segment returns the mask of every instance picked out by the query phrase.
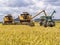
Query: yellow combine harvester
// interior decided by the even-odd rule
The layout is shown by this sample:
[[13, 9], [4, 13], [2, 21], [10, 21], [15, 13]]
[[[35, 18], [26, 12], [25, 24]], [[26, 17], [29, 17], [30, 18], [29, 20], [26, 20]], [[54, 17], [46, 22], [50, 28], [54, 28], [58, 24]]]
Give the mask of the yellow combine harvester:
[[31, 20], [32, 16], [27, 12], [22, 12], [24, 13], [20, 15], [19, 18], [21, 24], [28, 24], [32, 26], [34, 26], [34, 22]]
[[3, 24], [13, 24], [14, 20], [11, 14], [9, 14], [5, 16], [3, 20], [4, 20]]

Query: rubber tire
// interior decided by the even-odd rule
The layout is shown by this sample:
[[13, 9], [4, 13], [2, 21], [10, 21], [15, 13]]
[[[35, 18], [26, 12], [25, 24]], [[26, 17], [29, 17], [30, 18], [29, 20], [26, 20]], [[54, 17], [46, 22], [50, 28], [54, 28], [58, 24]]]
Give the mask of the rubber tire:
[[47, 24], [44, 24], [44, 27], [47, 27]]
[[49, 27], [53, 27], [54, 25], [53, 24], [55, 23], [51, 22], [48, 23], [50, 23], [49, 26]]
[[39, 23], [41, 27], [43, 24], [42, 22]]

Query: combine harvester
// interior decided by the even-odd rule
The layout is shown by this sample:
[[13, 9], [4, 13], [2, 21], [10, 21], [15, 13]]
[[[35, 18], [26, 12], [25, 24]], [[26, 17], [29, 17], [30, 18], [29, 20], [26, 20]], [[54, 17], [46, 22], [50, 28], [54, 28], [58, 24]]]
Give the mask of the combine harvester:
[[48, 16], [45, 11], [45, 16], [42, 16], [40, 17], [41, 19], [40, 23], [39, 23], [41, 27], [43, 25], [45, 27], [50, 26], [51, 27], [55, 26], [55, 21], [51, 18], [53, 18], [53, 14], [57, 12], [54, 10], [51, 15], [52, 16]]
[[3, 20], [3, 25], [14, 24], [14, 20], [12, 15], [10, 14], [7, 15], [3, 18], [4, 22]]

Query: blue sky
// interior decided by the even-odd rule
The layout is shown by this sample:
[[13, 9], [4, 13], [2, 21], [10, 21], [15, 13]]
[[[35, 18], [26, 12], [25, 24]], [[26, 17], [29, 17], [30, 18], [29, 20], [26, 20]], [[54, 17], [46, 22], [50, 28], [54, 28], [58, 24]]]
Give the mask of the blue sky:
[[[3, 20], [3, 17], [8, 14], [12, 14], [14, 17], [15, 18], [23, 12], [25, 11], [28, 12], [33, 16], [38, 13], [38, 12], [42, 10], [46, 10], [47, 14], [50, 15], [54, 9], [55, 11], [56, 9], [56, 14], [54, 14], [54, 18], [59, 19], [60, 19], [60, 0], [0, 0], [0, 21]], [[39, 16], [36, 17], [39, 18]], [[41, 15], [43, 15], [42, 13]]]

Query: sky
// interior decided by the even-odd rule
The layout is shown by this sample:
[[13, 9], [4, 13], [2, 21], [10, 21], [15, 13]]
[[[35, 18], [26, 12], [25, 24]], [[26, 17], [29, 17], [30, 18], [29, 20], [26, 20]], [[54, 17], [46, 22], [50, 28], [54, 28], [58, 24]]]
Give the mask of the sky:
[[[27, 12], [31, 14], [33, 16], [40, 12], [41, 10], [45, 10], [47, 14], [47, 15], [51, 15], [51, 14], [55, 9], [56, 13], [54, 15], [55, 20], [56, 19], [60, 19], [60, 0], [0, 0], [0, 21], [2, 21], [4, 16], [8, 14], [12, 14], [14, 18], [16, 18], [23, 12]], [[39, 18], [39, 16], [35, 17], [38, 18]], [[43, 14], [44, 13], [40, 14], [43, 15]]]

